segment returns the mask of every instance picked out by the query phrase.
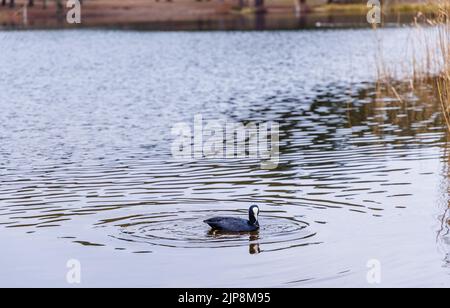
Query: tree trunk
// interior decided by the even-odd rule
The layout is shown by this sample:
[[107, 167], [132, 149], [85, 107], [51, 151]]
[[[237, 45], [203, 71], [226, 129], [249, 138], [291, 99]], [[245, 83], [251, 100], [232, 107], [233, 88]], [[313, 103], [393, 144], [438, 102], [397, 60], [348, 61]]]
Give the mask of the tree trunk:
[[264, 7], [264, 0], [255, 0], [255, 6], [256, 8], [260, 8]]
[[15, 7], [15, 0], [10, 0], [10, 6], [11, 8]]
[[306, 13], [308, 6], [307, 8], [306, 0], [295, 0], [295, 10], [297, 15], [300, 15]]
[[34, 5], [34, 0], [29, 0], [28, 2], [28, 6], [31, 7], [35, 6]]

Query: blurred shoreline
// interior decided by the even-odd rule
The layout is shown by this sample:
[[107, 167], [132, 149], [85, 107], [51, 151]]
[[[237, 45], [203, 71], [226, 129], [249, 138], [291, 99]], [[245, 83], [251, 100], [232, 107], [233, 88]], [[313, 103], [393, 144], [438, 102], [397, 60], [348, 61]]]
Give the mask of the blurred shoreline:
[[[0, 6], [0, 29], [62, 29], [85, 28], [100, 28], [169, 31], [226, 30], [284, 30], [351, 27], [372, 27], [367, 21], [366, 16], [369, 10], [366, 5], [356, 4], [338, 4], [295, 7], [294, 2], [282, 0], [274, 0], [265, 4], [263, 9], [257, 9], [253, 6], [239, 8], [235, 2], [183, 0], [160, 1], [154, 0], [129, 0], [125, 1], [111, 0], [84, 0], [82, 7], [82, 24], [67, 24], [66, 19], [67, 9], [62, 2], [33, 2], [33, 6], [29, 6], [29, 2], [24, 0], [16, 1], [14, 7], [9, 7], [8, 3], [4, 6]], [[383, 22], [384, 26], [403, 24], [410, 24], [417, 13], [425, 7], [415, 4], [385, 8]]]

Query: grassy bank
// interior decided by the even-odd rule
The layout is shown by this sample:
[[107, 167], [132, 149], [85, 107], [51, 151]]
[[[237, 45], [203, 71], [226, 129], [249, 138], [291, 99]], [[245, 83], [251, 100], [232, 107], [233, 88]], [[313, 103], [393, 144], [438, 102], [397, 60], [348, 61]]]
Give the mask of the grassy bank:
[[[433, 14], [439, 11], [442, 7], [438, 0], [434, 1], [430, 1], [429, 3], [404, 3], [386, 4], [382, 6], [383, 14], [396, 14], [400, 13], [409, 14], [421, 13], [426, 14]], [[366, 4], [329, 4], [318, 6], [313, 8], [313, 12], [320, 13], [324, 13], [332, 15], [335, 14], [346, 14], [350, 15], [355, 14], [367, 14], [368, 10], [369, 10]]]

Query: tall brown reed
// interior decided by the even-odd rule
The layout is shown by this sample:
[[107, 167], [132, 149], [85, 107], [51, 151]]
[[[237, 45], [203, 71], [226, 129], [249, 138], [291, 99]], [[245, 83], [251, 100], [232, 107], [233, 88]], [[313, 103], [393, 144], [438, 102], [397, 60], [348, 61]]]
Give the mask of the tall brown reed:
[[[425, 85], [432, 85], [436, 90], [449, 131], [450, 129], [450, 0], [429, 0], [431, 11], [426, 13], [418, 12], [413, 23], [415, 32], [412, 38], [411, 46], [407, 46], [412, 49], [412, 59], [407, 59], [402, 78], [398, 77], [398, 68], [394, 68], [387, 65], [382, 52], [382, 41], [380, 44], [380, 49], [377, 60], [378, 68], [379, 83], [389, 90], [400, 102], [402, 98], [401, 92], [396, 87], [396, 82], [400, 79], [404, 80], [407, 75], [407, 82], [410, 86], [410, 91], [415, 91], [421, 88]], [[417, 53], [422, 56], [416, 57]]]
[[439, 45], [442, 68], [437, 83], [439, 96], [447, 126], [450, 131], [450, 13], [450, 0], [444, 0], [440, 8], [439, 13], [437, 19], [437, 25], [439, 28]]

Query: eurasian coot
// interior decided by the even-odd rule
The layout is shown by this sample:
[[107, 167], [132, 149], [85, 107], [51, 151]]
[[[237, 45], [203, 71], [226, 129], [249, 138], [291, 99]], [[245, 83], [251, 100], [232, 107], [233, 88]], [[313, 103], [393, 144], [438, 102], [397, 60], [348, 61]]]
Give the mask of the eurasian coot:
[[229, 217], [216, 217], [203, 221], [208, 224], [212, 229], [221, 231], [230, 232], [250, 232], [257, 231], [259, 228], [258, 218], [259, 212], [259, 206], [254, 205], [249, 208], [249, 220], [239, 218]]

